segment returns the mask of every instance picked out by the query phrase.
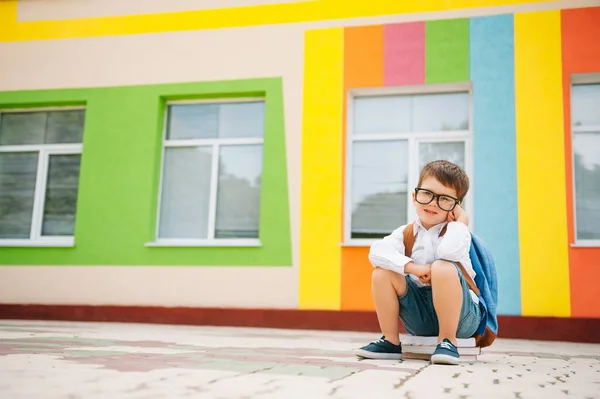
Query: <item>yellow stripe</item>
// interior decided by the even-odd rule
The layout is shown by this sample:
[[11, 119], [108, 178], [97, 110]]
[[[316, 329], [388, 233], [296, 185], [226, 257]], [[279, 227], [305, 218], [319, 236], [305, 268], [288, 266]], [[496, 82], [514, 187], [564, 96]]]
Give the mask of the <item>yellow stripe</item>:
[[16, 32], [16, 23], [17, 5], [16, 0], [8, 1], [0, 1], [0, 42], [9, 40]]
[[516, 107], [518, 202], [521, 272], [522, 312], [523, 316], [570, 316], [570, 297], [566, 202], [566, 193], [561, 55], [561, 20], [559, 11], [515, 14], [515, 93]]
[[283, 3], [258, 6], [148, 14], [46, 21], [32, 21], [15, 23], [17, 14], [16, 0], [2, 0], [0, 10], [8, 21], [13, 21], [9, 27], [0, 28], [0, 41], [16, 41], [104, 36], [191, 30], [195, 30], [303, 22], [400, 14], [451, 10], [545, 2], [544, 0], [455, 0], [451, 2], [447, 0], [370, 0], [367, 7], [360, 1], [334, 0], [318, 0], [295, 3]]
[[304, 83], [301, 198], [300, 250], [299, 293], [299, 308], [304, 309], [320, 309], [339, 310], [341, 301], [341, 253], [339, 244], [341, 236], [342, 172], [343, 52], [343, 30], [339, 28], [307, 31], [305, 38], [305, 68]]

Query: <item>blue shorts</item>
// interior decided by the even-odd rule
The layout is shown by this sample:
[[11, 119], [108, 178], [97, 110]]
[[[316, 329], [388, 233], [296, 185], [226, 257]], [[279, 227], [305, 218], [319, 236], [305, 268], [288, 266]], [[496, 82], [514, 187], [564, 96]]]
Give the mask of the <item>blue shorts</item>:
[[[418, 336], [438, 336], [439, 332], [439, 325], [433, 302], [431, 286], [419, 287], [416, 283], [410, 276], [406, 275], [407, 290], [403, 296], [399, 297], [400, 313], [400, 318], [408, 332]], [[482, 314], [479, 303], [475, 302], [472, 297], [467, 282], [458, 266], [456, 266], [462, 289], [462, 295], [463, 299], [457, 332], [457, 338], [471, 338], [476, 332], [481, 320]]]

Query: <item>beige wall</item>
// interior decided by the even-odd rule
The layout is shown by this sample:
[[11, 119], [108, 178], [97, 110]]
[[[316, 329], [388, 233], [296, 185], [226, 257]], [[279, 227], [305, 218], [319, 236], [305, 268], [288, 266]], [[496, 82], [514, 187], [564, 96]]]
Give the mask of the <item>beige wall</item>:
[[297, 270], [290, 268], [262, 267], [153, 267], [130, 266], [125, 267], [111, 266], [41, 266], [33, 267], [18, 266], [16, 267], [0, 267], [0, 303], [40, 304], [142, 305], [149, 306], [175, 306], [265, 308], [297, 308]]

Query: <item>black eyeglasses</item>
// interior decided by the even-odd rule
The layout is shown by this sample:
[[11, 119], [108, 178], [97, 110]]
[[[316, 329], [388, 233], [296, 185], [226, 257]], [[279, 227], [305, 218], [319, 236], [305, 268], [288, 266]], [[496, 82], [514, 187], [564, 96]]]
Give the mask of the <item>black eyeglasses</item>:
[[460, 201], [456, 198], [446, 195], [442, 195], [434, 193], [426, 189], [420, 188], [415, 188], [415, 198], [417, 202], [421, 204], [426, 205], [430, 203], [435, 199], [437, 199], [437, 204], [439, 208], [445, 211], [452, 211]]

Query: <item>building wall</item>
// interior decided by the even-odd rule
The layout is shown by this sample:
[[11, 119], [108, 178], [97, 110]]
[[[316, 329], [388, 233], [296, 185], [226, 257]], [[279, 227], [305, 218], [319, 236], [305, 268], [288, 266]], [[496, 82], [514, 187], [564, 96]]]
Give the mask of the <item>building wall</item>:
[[[354, 89], [446, 83], [470, 83], [473, 101], [473, 163], [474, 231], [488, 243], [497, 261], [502, 315], [600, 317], [600, 302], [592, 285], [599, 277], [600, 249], [574, 247], [573, 202], [569, 90], [571, 73], [600, 73], [599, 29], [600, 5], [598, 1], [543, 2], [539, 1], [458, 1], [450, 11], [444, 1], [418, 2], [372, 1], [369, 9], [336, 0], [300, 1], [237, 0], [201, 2], [205, 9], [188, 0], [185, 11], [155, 0], [142, 1], [134, 6], [115, 1], [81, 3], [76, 7], [68, 0], [43, 1], [0, 2], [0, 108], [85, 103], [86, 117], [74, 248], [0, 248], [0, 302], [13, 303], [255, 307], [304, 309], [371, 310], [368, 248], [343, 243], [345, 175], [347, 92]], [[208, 98], [251, 93], [265, 95], [267, 107], [261, 212], [261, 248], [159, 248], [146, 246], [154, 235], [164, 101], [174, 98]], [[554, 200], [541, 202], [540, 193]]]

